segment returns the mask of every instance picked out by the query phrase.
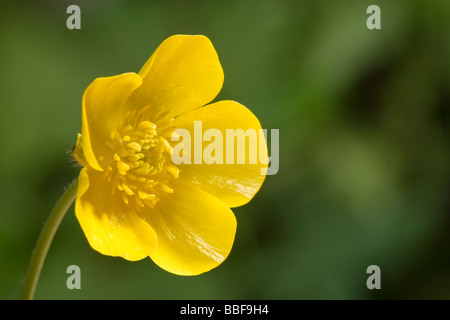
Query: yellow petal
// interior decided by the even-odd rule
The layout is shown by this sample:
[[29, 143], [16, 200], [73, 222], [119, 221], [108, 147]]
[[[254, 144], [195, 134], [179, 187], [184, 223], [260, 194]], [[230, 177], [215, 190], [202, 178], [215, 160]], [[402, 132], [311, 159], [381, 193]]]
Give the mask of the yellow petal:
[[161, 44], [143, 67], [139, 73], [143, 78], [143, 83], [141, 87], [133, 96], [134, 103], [140, 106], [151, 105], [164, 111], [170, 111], [172, 115], [176, 116], [185, 112], [202, 106], [213, 100], [219, 92], [223, 83], [223, 71], [216, 52], [210, 40], [204, 36], [175, 35], [167, 39]]
[[115, 256], [119, 256], [132, 261], [143, 259], [151, 253], [155, 247], [156, 243], [156, 235], [153, 229], [139, 216], [129, 207], [124, 204], [118, 192], [113, 196], [110, 191], [111, 187], [106, 181], [106, 179], [101, 179], [102, 173], [94, 170], [88, 167], [84, 167], [80, 172], [78, 190], [75, 208], [77, 218], [92, 248], [105, 255]]
[[236, 219], [231, 210], [220, 200], [188, 184], [178, 181], [174, 187], [174, 193], [162, 198], [151, 211], [141, 212], [152, 226], [157, 234], [158, 239], [157, 246], [150, 256], [157, 265], [170, 272], [181, 275], [196, 275], [211, 270], [225, 260], [231, 250], [236, 230]]
[[105, 146], [105, 142], [110, 139], [110, 135], [112, 130], [122, 123], [124, 114], [131, 108], [131, 104], [126, 102], [132, 92], [141, 85], [142, 79], [138, 74], [132, 73], [127, 73], [116, 76], [95, 79], [86, 90], [83, 97], [82, 116], [82, 130], [83, 152], [86, 160], [90, 166], [97, 170], [103, 170], [99, 156], [111, 151]]
[[[191, 140], [191, 164], [181, 163], [178, 167], [182, 173], [180, 178], [193, 184], [197, 187], [224, 201], [229, 207], [235, 207], [243, 205], [250, 201], [260, 188], [264, 180], [267, 167], [267, 147], [260, 123], [253, 113], [244, 106], [234, 101], [221, 101], [182, 115], [174, 120], [174, 124], [179, 128], [184, 128], [190, 132]], [[204, 150], [216, 139], [211, 137], [210, 141], [204, 141], [201, 153], [201, 164], [194, 163], [196, 138], [197, 140], [202, 133], [206, 140], [209, 129], [216, 129], [222, 136], [222, 157], [216, 153], [212, 154], [214, 162], [208, 165], [205, 161], [210, 154]], [[237, 149], [238, 138], [227, 134], [227, 129], [243, 137], [245, 142], [244, 148]], [[201, 131], [198, 130], [198, 122], [194, 133], [194, 121], [201, 121]], [[239, 154], [246, 154], [242, 165], [238, 161]], [[227, 144], [234, 143], [234, 148], [227, 148]], [[256, 139], [244, 138], [246, 133]], [[234, 149], [233, 156], [227, 151]], [[223, 164], [216, 163], [221, 159]]]

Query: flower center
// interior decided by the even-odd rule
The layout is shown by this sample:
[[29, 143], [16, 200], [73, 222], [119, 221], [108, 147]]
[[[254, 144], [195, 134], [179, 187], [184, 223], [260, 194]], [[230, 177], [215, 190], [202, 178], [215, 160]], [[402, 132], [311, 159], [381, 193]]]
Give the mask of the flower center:
[[114, 153], [105, 173], [107, 179], [111, 184], [111, 193], [120, 192], [123, 202], [127, 205], [133, 205], [137, 211], [146, 206], [153, 207], [163, 194], [174, 193], [170, 185], [171, 180], [178, 178], [179, 170], [171, 161], [172, 148], [166, 139], [174, 128], [170, 126], [171, 120], [157, 121], [162, 123], [159, 128], [153, 122], [146, 120], [140, 121], [133, 111], [127, 115], [123, 124], [111, 132], [111, 140], [105, 143]]

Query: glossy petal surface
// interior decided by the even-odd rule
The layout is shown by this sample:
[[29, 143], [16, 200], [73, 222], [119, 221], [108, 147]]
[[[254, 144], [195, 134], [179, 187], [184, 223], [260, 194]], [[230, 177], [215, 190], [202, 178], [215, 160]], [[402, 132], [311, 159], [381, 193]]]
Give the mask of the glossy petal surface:
[[122, 123], [124, 115], [132, 106], [127, 101], [131, 93], [142, 84], [142, 79], [138, 74], [132, 73], [128, 73], [115, 76], [95, 79], [86, 90], [83, 97], [82, 112], [82, 146], [85, 159], [91, 167], [97, 170], [103, 170], [101, 163], [101, 156], [109, 155], [110, 151], [105, 145], [105, 142], [110, 139], [110, 134], [118, 125]]
[[223, 84], [224, 75], [216, 52], [210, 40], [206, 36], [175, 35], [165, 40], [152, 55], [142, 68], [139, 74], [143, 79], [143, 83], [133, 96], [133, 103], [137, 106], [143, 106], [148, 105], [169, 112], [174, 116], [202, 106], [213, 100], [219, 92]]
[[102, 173], [85, 167], [81, 172], [79, 178], [78, 192], [76, 202], [76, 216], [91, 246], [96, 250], [105, 255], [115, 256], [119, 256], [132, 261], [143, 259], [153, 251], [156, 245], [156, 235], [153, 229], [129, 207], [124, 204], [120, 197], [113, 197], [111, 194], [111, 187], [106, 180], [101, 180]]
[[[180, 176], [182, 180], [192, 183], [199, 188], [221, 199], [230, 207], [240, 206], [250, 201], [260, 188], [265, 178], [264, 174], [267, 167], [267, 145], [261, 131], [261, 126], [258, 120], [252, 112], [244, 106], [234, 101], [220, 101], [185, 114], [175, 119], [174, 123], [177, 127], [189, 130], [191, 139], [191, 164], [182, 164], [178, 166], [182, 172]], [[213, 152], [204, 152], [212, 142], [217, 141], [217, 137], [213, 138], [214, 133], [222, 135], [222, 156], [217, 156], [217, 151]], [[202, 164], [195, 164], [195, 148], [201, 134], [210, 141], [203, 141], [201, 150]], [[205, 159], [212, 156], [212, 160], [216, 157], [223, 160], [223, 164], [206, 164]], [[245, 139], [244, 148], [238, 148], [239, 135]], [[238, 163], [240, 153], [245, 155], [245, 163]], [[227, 144], [233, 151], [233, 157], [227, 150]], [[212, 137], [207, 138], [209, 129], [215, 130], [210, 132]], [[199, 122], [201, 122], [201, 130], [199, 131]], [[232, 149], [230, 144], [235, 144]], [[230, 130], [228, 136], [226, 130]], [[249, 137], [243, 137], [247, 133]], [[231, 135], [230, 132], [237, 135]], [[220, 146], [220, 142], [216, 145]]]
[[220, 200], [184, 182], [178, 181], [173, 194], [160, 200], [155, 208], [142, 213], [144, 217], [154, 229], [158, 237], [157, 246], [150, 256], [154, 262], [162, 268], [170, 272], [181, 275], [196, 275], [208, 271], [223, 262], [231, 250], [236, 230], [236, 219], [231, 210]]

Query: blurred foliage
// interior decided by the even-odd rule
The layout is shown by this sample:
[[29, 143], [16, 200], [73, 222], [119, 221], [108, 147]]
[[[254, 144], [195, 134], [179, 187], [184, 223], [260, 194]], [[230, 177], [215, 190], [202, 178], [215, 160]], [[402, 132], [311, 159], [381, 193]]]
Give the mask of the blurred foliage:
[[[179, 277], [160, 270], [149, 258], [135, 263], [100, 255], [90, 248], [71, 209], [56, 234], [35, 294], [38, 299], [416, 299], [450, 299], [450, 109], [450, 1], [426, 0], [263, 1], [73, 1], [3, 1], [0, 12], [0, 147], [0, 299], [16, 299], [38, 234], [52, 207], [66, 186], [79, 172], [69, 156], [81, 123], [81, 96], [93, 78], [138, 70], [157, 46], [171, 34], [204, 34], [210, 38], [219, 54], [225, 73], [224, 87], [217, 99], [234, 99], [249, 107], [260, 118], [263, 128], [280, 128], [280, 169], [277, 175], [268, 176], [261, 190], [249, 205], [234, 209], [239, 224], [235, 244], [229, 258], [215, 270], [197, 277]], [[381, 7], [382, 30], [366, 29], [367, 7], [375, 3]], [[381, 290], [366, 289], [367, 267], [373, 263], [381, 267]], [[68, 290], [66, 268], [73, 263], [81, 267], [81, 290]], [[68, 30], [66, 9], [72, 3], [81, 7], [81, 30]]]

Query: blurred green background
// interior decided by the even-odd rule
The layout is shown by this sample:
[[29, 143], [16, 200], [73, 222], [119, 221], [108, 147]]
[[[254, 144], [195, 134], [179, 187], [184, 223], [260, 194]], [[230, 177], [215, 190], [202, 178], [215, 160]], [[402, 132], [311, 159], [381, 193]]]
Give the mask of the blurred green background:
[[[90, 248], [71, 209], [63, 221], [48, 254], [36, 292], [36, 299], [450, 299], [450, 2], [443, 0], [243, 1], [73, 1], [3, 1], [0, 13], [0, 299], [14, 299], [18, 297], [30, 256], [43, 223], [65, 187], [79, 172], [69, 155], [81, 125], [81, 98], [85, 88], [97, 77], [137, 71], [161, 42], [172, 34], [205, 34], [213, 42], [225, 71], [225, 84], [216, 100], [233, 99], [249, 107], [260, 120], [264, 128], [280, 129], [280, 169], [277, 175], [267, 177], [262, 189], [248, 205], [234, 209], [239, 224], [232, 253], [222, 265], [208, 273], [195, 277], [179, 277], [161, 270], [149, 259], [133, 263], [99, 254]], [[66, 268], [73, 263], [81, 267], [81, 290], [68, 290]], [[381, 7], [381, 30], [368, 30], [366, 9], [371, 3]], [[81, 7], [81, 30], [68, 30], [66, 9], [72, 3]], [[368, 290], [366, 268], [373, 263], [381, 268], [381, 290]]]

